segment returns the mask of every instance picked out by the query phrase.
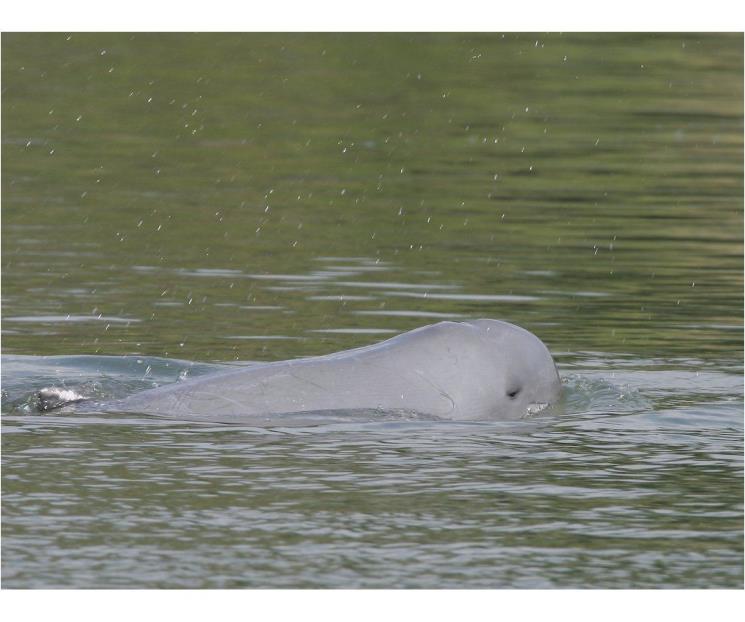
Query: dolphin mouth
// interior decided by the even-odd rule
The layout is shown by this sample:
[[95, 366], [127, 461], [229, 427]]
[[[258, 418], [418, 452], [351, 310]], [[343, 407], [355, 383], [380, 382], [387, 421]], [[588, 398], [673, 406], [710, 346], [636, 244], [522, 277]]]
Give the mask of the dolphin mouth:
[[546, 409], [550, 404], [547, 402], [534, 402], [527, 405], [526, 414], [527, 417], [535, 415]]

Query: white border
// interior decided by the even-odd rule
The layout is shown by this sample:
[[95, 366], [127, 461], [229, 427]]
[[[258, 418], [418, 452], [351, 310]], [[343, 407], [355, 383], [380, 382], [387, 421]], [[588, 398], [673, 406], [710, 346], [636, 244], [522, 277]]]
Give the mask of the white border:
[[628, 622], [632, 620], [673, 620], [677, 622], [736, 619], [745, 599], [743, 590], [682, 591], [572, 590], [469, 590], [447, 591], [424, 590], [412, 591], [375, 590], [362, 591], [278, 590], [147, 591], [139, 590], [52, 591], [47, 590], [3, 591], [0, 596], [4, 618], [14, 620], [54, 619], [61, 622], [157, 620], [198, 621], [218, 619], [222, 622], [253, 620], [301, 620], [305, 622], [339, 622], [424, 621], [429, 622], [461, 620], [472, 622], [503, 620], [550, 620], [554, 622]]
[[479, 1], [405, 0], [288, 0], [252, 1], [226, 0], [163, 2], [132, 0], [121, 3], [107, 3], [100, 0], [29, 0], [22, 2], [6, 2], [3, 8], [0, 27], [4, 31], [386, 31], [527, 31], [531, 32], [562, 31], [713, 31], [742, 32], [745, 28], [744, 11], [734, 0], [709, 0], [705, 2], [686, 0], [625, 0], [621, 2], [604, 2], [584, 0]]

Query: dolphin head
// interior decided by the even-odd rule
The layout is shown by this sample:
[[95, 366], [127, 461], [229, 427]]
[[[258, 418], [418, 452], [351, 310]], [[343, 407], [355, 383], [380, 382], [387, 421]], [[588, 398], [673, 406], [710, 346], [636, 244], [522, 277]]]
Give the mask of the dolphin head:
[[548, 349], [540, 339], [527, 330], [503, 321], [486, 319], [464, 322], [478, 331], [480, 341], [484, 348], [482, 355], [487, 362], [486, 369], [481, 371], [488, 374], [489, 397], [492, 413], [500, 418], [513, 419], [521, 418], [537, 412], [557, 401], [561, 393], [561, 382], [554, 362]]

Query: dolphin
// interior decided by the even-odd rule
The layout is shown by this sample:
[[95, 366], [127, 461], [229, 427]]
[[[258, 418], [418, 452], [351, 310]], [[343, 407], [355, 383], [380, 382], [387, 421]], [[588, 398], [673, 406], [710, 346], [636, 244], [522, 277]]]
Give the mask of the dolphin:
[[[106, 411], [147, 414], [171, 418], [192, 419], [229, 423], [255, 421], [257, 416], [273, 418], [282, 414], [321, 413], [333, 411], [404, 412], [436, 419], [464, 421], [521, 419], [558, 400], [561, 390], [561, 382], [550, 352], [540, 339], [527, 330], [503, 321], [480, 319], [461, 322], [445, 321], [415, 329], [375, 344], [326, 355], [274, 362], [215, 373], [149, 390], [104, 405]], [[47, 403], [74, 402], [45, 388], [39, 395], [43, 403], [45, 391]]]

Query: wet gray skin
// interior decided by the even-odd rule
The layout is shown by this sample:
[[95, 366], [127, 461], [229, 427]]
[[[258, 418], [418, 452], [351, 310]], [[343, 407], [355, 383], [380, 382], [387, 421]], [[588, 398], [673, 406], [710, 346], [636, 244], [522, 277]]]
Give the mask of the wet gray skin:
[[327, 411], [403, 411], [450, 420], [509, 420], [522, 418], [556, 401], [560, 395], [561, 383], [553, 360], [546, 346], [533, 333], [503, 321], [482, 319], [463, 322], [443, 322], [419, 328], [373, 345], [327, 355], [265, 364], [217, 373], [150, 390], [105, 405], [106, 410], [221, 422], [242, 422], [260, 416]]

